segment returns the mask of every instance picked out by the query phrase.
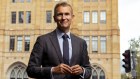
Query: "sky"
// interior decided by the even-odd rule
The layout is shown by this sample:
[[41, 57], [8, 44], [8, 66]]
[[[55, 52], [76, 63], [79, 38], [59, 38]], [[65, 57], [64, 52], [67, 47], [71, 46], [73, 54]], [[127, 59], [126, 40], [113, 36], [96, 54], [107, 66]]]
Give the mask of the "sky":
[[[120, 51], [121, 59], [123, 58], [122, 53], [124, 53], [125, 50], [129, 48], [129, 46], [130, 46], [128, 41], [132, 39], [133, 38], [134, 38], [138, 39], [140, 36], [140, 0], [118, 0], [118, 19], [119, 23], [118, 24], [120, 28]], [[123, 71], [122, 67], [121, 70], [122, 71]]]

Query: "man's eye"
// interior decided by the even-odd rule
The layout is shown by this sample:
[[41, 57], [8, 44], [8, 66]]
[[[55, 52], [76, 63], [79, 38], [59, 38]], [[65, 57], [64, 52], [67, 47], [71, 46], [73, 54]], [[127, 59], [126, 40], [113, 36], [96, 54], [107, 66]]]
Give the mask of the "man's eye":
[[69, 13], [65, 13], [65, 15], [71, 15]]
[[64, 14], [57, 14], [57, 16], [62, 16]]
[[65, 16], [63, 15], [67, 16], [71, 14], [70, 13], [58, 13], [57, 16]]

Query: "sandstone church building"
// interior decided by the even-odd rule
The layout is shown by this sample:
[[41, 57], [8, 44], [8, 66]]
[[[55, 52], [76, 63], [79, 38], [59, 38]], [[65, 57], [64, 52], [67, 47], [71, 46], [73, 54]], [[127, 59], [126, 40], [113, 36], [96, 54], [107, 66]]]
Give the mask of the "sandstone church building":
[[65, 1], [71, 4], [74, 10], [74, 13], [75, 17], [72, 24], [71, 31], [73, 33], [82, 38], [86, 40], [88, 47], [88, 53], [92, 67], [92, 74], [91, 79], [121, 79], [120, 72], [120, 30], [118, 24], [118, 0], [0, 0], [0, 79], [30, 79], [27, 75], [26, 71], [25, 70], [27, 66], [30, 54], [37, 37], [40, 35], [45, 34], [52, 31], [56, 28], [56, 25], [53, 19], [53, 15], [54, 13], [53, 9], [56, 3], [60, 1]]

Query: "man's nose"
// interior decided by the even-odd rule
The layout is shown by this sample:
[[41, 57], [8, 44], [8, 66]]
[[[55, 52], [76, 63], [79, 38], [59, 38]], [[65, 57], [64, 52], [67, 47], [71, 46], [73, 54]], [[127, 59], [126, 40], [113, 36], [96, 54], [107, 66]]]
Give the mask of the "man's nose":
[[66, 15], [64, 13], [62, 16], [62, 19], [66, 19]]

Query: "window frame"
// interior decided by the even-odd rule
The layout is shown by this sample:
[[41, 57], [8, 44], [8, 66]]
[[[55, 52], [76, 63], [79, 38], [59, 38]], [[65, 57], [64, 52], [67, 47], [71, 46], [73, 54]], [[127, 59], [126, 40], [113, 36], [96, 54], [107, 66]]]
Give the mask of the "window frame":
[[91, 0], [94, 2], [98, 2], [98, 0]]
[[33, 1], [31, 0], [26, 0], [26, 2], [30, 3], [31, 2]]
[[24, 22], [24, 11], [19, 11], [18, 14], [18, 23], [23, 24]]
[[90, 0], [84, 0], [84, 2], [90, 2]]
[[83, 36], [83, 39], [86, 41], [88, 52], [90, 52], [90, 36]]
[[24, 0], [19, 0], [20, 3], [24, 3]]
[[[23, 37], [21, 36], [17, 36], [17, 52], [22, 52], [22, 49], [23, 45], [22, 47], [23, 41]], [[22, 38], [19, 38], [20, 37]]]
[[100, 0], [100, 2], [106, 2], [106, 0]]
[[[26, 71], [26, 67], [23, 65], [18, 63], [12, 67], [9, 72], [9, 79], [29, 79], [29, 78]], [[20, 74], [17, 73], [20, 72]]]
[[16, 11], [12, 11], [11, 14], [11, 22], [12, 24], [16, 24], [16, 19], [17, 15], [16, 14], [17, 12]]
[[15, 36], [10, 36], [10, 41], [9, 45], [10, 43], [9, 47], [9, 51], [11, 51], [11, 52], [15, 50]]
[[92, 53], [98, 53], [98, 36], [92, 36]]
[[84, 11], [83, 16], [84, 14], [83, 18], [84, 24], [89, 24], [90, 22], [90, 11]]
[[100, 45], [101, 53], [106, 53], [107, 49], [107, 40], [106, 36], [100, 36]]
[[106, 10], [101, 10], [100, 13], [100, 23], [102, 24], [106, 24], [107, 16]]
[[30, 36], [28, 35], [27, 34], [24, 38], [24, 51], [30, 51]]
[[[92, 22], [93, 24], [97, 24], [98, 22], [98, 12], [99, 11], [96, 10], [92, 11]], [[95, 15], [95, 13], [96, 13], [96, 14]]]
[[[106, 79], [106, 75], [103, 69], [97, 65], [93, 65], [92, 68], [92, 76], [91, 74], [92, 79], [93, 79], [94, 76], [96, 79]], [[94, 75], [94, 73], [95, 73], [95, 74]]]
[[31, 11], [26, 11], [26, 24], [30, 24], [31, 22]]
[[47, 10], [46, 13], [46, 23], [52, 23], [52, 11], [51, 10]]

